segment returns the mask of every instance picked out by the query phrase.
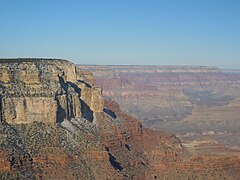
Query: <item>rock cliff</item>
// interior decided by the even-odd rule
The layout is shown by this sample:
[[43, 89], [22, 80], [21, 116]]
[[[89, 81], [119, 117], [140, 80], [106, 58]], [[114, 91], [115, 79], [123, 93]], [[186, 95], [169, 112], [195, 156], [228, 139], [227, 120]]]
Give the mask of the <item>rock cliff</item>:
[[5, 59], [0, 61], [0, 96], [1, 100], [0, 107], [1, 116], [0, 129], [0, 179], [158, 179], [209, 178], [216, 177], [220, 179], [235, 179], [239, 177], [240, 160], [239, 151], [229, 152], [225, 155], [220, 155], [209, 153], [202, 154], [196, 151], [199, 145], [183, 144], [175, 135], [143, 128], [141, 123], [136, 119], [120, 110], [119, 105], [115, 102], [108, 100], [103, 101], [101, 89], [96, 87], [94, 78], [91, 73], [76, 67], [70, 62], [63, 60], [37, 59]]
[[[81, 75], [76, 68], [74, 64], [64, 60], [44, 60], [38, 59], [34, 60], [28, 59], [17, 59], [1, 62], [0, 70], [1, 94], [1, 118], [7, 122], [12, 124], [19, 123], [31, 123], [34, 121], [54, 123], [61, 122], [65, 119], [77, 118], [83, 116], [92, 121], [94, 120], [94, 114], [103, 111], [103, 101], [101, 95], [101, 89], [95, 86], [94, 82], [91, 82], [91, 85], [77, 78]], [[83, 78], [87, 79], [87, 75]]]

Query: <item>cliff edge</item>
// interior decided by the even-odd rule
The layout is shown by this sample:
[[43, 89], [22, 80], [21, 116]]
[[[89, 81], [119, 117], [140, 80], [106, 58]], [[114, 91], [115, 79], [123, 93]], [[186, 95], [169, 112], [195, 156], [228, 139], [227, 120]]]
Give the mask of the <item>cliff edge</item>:
[[[75, 65], [65, 60], [21, 59], [13, 59], [11, 60], [5, 60], [0, 63], [0, 78], [1, 86], [0, 90], [1, 106], [1, 120], [11, 124], [26, 123], [31, 123], [35, 121], [50, 123], [60, 123], [67, 119], [83, 117], [87, 118], [89, 121], [93, 122], [95, 113], [102, 112], [103, 110], [103, 102], [101, 94], [101, 89], [95, 86], [94, 81], [87, 82], [91, 77], [85, 75], [84, 72], [76, 68]], [[83, 81], [82, 77], [83, 77], [87, 80]]]

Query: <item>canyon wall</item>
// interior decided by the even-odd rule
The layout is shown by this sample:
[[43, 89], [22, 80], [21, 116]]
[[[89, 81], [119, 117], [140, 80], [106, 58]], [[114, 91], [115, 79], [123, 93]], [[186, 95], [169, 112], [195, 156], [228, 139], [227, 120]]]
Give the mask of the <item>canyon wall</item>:
[[208, 132], [213, 132], [211, 137], [220, 142], [231, 146], [240, 145], [239, 136], [239, 131], [240, 127], [239, 120], [240, 114], [239, 110], [240, 84], [240, 75], [237, 70], [226, 70], [222, 71], [216, 67], [206, 67], [202, 66], [198, 67], [190, 66], [79, 66], [83, 69], [90, 70], [95, 76], [97, 84], [103, 87], [103, 95], [112, 99], [121, 105], [121, 109], [139, 119], [146, 127], [177, 133], [179, 137], [186, 139], [192, 139], [210, 135]]
[[[144, 128], [136, 118], [124, 113], [116, 102], [102, 98], [102, 90], [96, 86], [92, 73], [80, 68], [65, 60], [35, 59], [5, 59], [0, 61], [0, 110], [1, 114], [0, 131], [0, 179], [170, 179], [209, 179], [213, 178], [224, 179], [237, 179], [240, 175], [240, 156], [239, 151], [230, 149], [216, 144], [209, 141], [205, 141], [186, 144], [181, 142], [177, 137], [171, 134]], [[209, 153], [203, 153], [201, 143], [207, 145]], [[216, 147], [224, 149], [220, 155], [215, 150], [211, 151]]]

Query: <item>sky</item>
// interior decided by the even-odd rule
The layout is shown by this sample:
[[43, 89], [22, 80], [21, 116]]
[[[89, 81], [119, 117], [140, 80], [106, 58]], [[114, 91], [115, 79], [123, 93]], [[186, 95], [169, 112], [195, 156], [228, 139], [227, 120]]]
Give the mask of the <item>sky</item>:
[[0, 57], [43, 57], [67, 59], [75, 63], [82, 64], [104, 64], [119, 65], [123, 64], [138, 65], [193, 65], [216, 66], [223, 68], [227, 68], [240, 69], [240, 0], [67, 0], [43, 0], [39, 1], [27, 0], [0, 0]]

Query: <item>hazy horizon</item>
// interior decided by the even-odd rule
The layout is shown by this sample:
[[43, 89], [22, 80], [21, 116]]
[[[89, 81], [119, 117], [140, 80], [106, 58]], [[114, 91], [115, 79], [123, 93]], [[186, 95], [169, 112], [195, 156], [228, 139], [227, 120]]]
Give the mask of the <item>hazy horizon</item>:
[[150, 1], [139, 0], [127, 1], [112, 1], [108, 0], [98, 1], [94, 0], [90, 1], [49, 1], [45, 0], [36, 2], [28, 0], [22, 1], [13, 0], [9, 1], [0, 1], [0, 18], [1, 22], [0, 35], [0, 57], [4, 58], [35, 57], [45, 57], [66, 59], [78, 64], [115, 65], [161, 65], [216, 66], [222, 69], [240, 69], [240, 1], [236, 0], [227, 1], [223, 0], [214, 0], [210, 1], [204, 0], [199, 1], [183, 0], [158, 1], [154, 0]]

